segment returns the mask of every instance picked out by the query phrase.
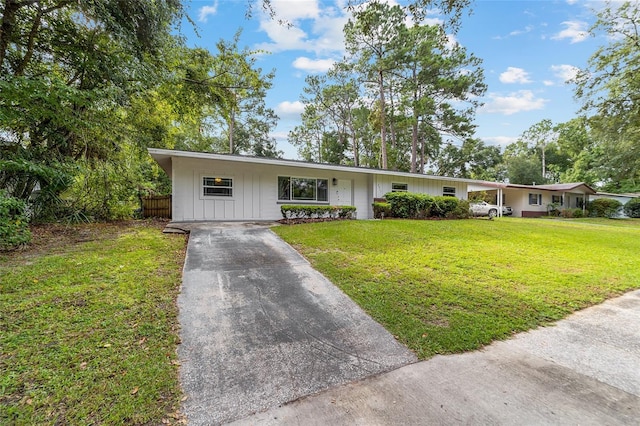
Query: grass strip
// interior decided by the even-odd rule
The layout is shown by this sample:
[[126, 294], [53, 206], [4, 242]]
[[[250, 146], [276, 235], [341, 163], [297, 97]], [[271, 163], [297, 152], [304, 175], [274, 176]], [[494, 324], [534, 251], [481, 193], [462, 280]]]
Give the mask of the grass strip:
[[164, 236], [159, 226], [133, 222], [116, 226], [97, 224], [68, 227], [78, 238], [68, 240], [65, 245], [38, 246], [35, 254], [27, 251], [0, 258], [0, 410], [0, 424], [157, 424], [181, 421], [177, 410], [181, 396], [178, 380], [176, 348], [178, 341], [176, 296], [179, 290], [185, 245], [185, 236]]
[[640, 270], [637, 266], [637, 255], [640, 251], [640, 220], [554, 220], [503, 218], [498, 220], [421, 221], [399, 220], [334, 222], [276, 227], [274, 231], [298, 250], [321, 272], [337, 285], [375, 319], [423, 359], [439, 354], [453, 353], [477, 349], [494, 341], [562, 318], [573, 312], [640, 286]]

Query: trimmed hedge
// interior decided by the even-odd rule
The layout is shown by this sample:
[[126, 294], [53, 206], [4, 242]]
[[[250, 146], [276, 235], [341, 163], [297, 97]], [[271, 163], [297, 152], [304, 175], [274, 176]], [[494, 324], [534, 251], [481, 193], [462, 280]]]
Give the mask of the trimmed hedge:
[[589, 204], [588, 209], [591, 217], [601, 217], [612, 218], [618, 215], [622, 207], [622, 203], [617, 200], [613, 199], [605, 198], [601, 198], [593, 200]]
[[6, 251], [13, 250], [24, 244], [28, 244], [31, 240], [31, 233], [29, 227], [29, 220], [27, 216], [27, 208], [25, 202], [16, 198], [7, 195], [4, 191], [0, 191], [0, 251]]
[[288, 219], [355, 219], [356, 215], [356, 207], [352, 206], [304, 205], [281, 205], [281, 211], [283, 218]]
[[631, 218], [640, 218], [640, 197], [638, 197], [630, 200], [625, 204], [623, 210], [626, 215]]
[[[585, 214], [581, 208], [567, 208], [569, 209], [564, 209], [559, 212], [560, 217], [567, 218], [581, 218], [585, 216]], [[588, 216], [588, 211], [587, 214]]]
[[385, 198], [390, 208], [390, 216], [398, 218], [423, 219], [428, 218], [442, 218], [457, 219], [469, 217], [469, 205], [468, 201], [448, 196], [432, 196], [427, 194], [406, 192], [393, 192], [385, 194]]
[[391, 206], [389, 203], [385, 202], [374, 202], [372, 206], [373, 206], [373, 208], [374, 218], [379, 219], [387, 218], [392, 217], [391, 210]]

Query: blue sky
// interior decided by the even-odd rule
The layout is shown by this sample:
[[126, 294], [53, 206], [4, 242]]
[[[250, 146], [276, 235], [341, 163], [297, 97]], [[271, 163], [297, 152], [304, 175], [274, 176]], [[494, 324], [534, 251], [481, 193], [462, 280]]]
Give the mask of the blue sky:
[[[475, 0], [472, 15], [463, 17], [461, 29], [453, 38], [482, 60], [488, 90], [476, 115], [476, 135], [488, 144], [504, 146], [515, 141], [522, 132], [546, 117], [556, 123], [567, 121], [576, 116], [579, 105], [573, 98], [573, 86], [565, 82], [575, 74], [576, 69], [585, 67], [588, 59], [607, 39], [588, 36], [588, 30], [595, 20], [594, 10], [603, 6], [602, 2], [570, 0], [509, 1]], [[188, 45], [207, 48], [215, 53], [215, 43], [221, 39], [231, 40], [239, 28], [243, 29], [240, 46], [269, 51], [270, 54], [261, 55], [257, 64], [266, 72], [275, 69], [276, 76], [267, 98], [267, 105], [275, 110], [281, 119], [274, 135], [285, 158], [297, 158], [297, 150], [286, 142], [288, 132], [299, 123], [302, 105], [299, 101], [306, 75], [325, 71], [344, 54], [342, 28], [350, 16], [344, 7], [346, 0], [272, 0], [277, 16], [291, 23], [290, 27], [280, 25], [256, 8], [251, 19], [246, 18], [246, 0], [192, 0], [187, 6], [189, 15], [197, 24], [198, 37], [189, 25], [183, 25], [182, 30]], [[435, 11], [430, 11], [428, 19], [434, 24], [443, 18]]]

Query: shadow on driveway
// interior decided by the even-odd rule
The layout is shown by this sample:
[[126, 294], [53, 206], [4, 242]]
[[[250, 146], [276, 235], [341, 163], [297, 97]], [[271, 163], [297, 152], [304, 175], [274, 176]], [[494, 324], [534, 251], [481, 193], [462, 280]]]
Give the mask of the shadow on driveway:
[[182, 410], [192, 425], [225, 423], [333, 387], [394, 369], [416, 361], [416, 357], [337, 288], [311, 267], [309, 263], [265, 226], [246, 224], [203, 224], [192, 227], [184, 269], [182, 290], [178, 300], [182, 342], [177, 351], [181, 362], [180, 378], [186, 397]]

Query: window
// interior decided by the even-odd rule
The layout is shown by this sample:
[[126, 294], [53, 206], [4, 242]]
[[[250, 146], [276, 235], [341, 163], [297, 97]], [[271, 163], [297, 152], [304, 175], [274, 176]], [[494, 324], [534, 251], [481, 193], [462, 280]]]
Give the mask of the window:
[[537, 194], [529, 193], [529, 205], [542, 205], [542, 194]]
[[444, 188], [443, 186], [443, 196], [450, 196], [455, 197], [456, 195], [456, 188], [454, 187], [449, 187], [445, 186]]
[[203, 190], [202, 195], [206, 197], [210, 196], [227, 197], [233, 197], [233, 178], [211, 177], [202, 177], [202, 186]]
[[584, 197], [580, 196], [577, 196], [576, 199], [576, 208], [584, 208], [585, 204], [584, 201]]
[[328, 201], [328, 179], [305, 178], [278, 176], [278, 200], [283, 201], [297, 201], [320, 202], [324, 202]]
[[557, 203], [562, 205], [563, 203], [563, 197], [558, 195], [552, 195], [552, 203]]
[[407, 192], [408, 190], [408, 184], [406, 183], [393, 183], [391, 184], [392, 190], [392, 192]]

